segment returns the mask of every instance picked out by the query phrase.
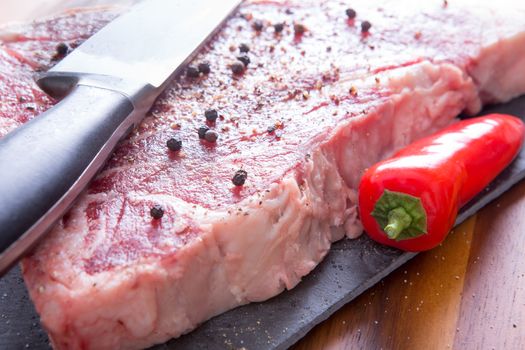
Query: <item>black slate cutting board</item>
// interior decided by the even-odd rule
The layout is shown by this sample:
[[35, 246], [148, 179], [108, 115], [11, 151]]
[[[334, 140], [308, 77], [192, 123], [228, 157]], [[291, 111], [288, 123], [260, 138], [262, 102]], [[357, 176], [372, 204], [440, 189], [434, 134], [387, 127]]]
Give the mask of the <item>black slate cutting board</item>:
[[[223, 314], [210, 320], [191, 333], [162, 345], [152, 348], [152, 350], [192, 349], [286, 349], [297, 341], [316, 325], [407, 261], [416, 255], [403, 252], [376, 244], [364, 235], [356, 240], [345, 239], [334, 244], [329, 254], [315, 270], [303, 279], [297, 287], [265, 302], [246, 305]], [[38, 317], [30, 301], [17, 266], [7, 275], [0, 280], [0, 349], [50, 349], [47, 337], [39, 324]], [[525, 149], [523, 149], [517, 159], [480, 194], [461, 210], [456, 223], [459, 224], [525, 177]], [[483, 113], [497, 112], [517, 115], [525, 120], [525, 95], [508, 103], [486, 109]]]

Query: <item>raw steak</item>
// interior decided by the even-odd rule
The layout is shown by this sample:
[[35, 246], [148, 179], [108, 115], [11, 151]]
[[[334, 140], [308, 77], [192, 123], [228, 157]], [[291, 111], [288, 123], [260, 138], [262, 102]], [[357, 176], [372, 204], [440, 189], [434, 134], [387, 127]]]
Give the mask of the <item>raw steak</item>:
[[[355, 2], [356, 20], [346, 19], [344, 2], [330, 0], [285, 2], [267, 1], [246, 3], [194, 62], [210, 62], [211, 73], [197, 78], [181, 77], [163, 94], [141, 125], [118, 148], [108, 164], [75, 205], [33, 253], [23, 261], [24, 276], [32, 298], [56, 349], [131, 349], [147, 347], [189, 331], [208, 318], [242, 304], [270, 298], [286, 288], [292, 288], [324, 257], [333, 241], [362, 232], [356, 213], [356, 188], [363, 169], [412, 141], [452, 122], [460, 112], [475, 113], [483, 103], [504, 101], [525, 92], [525, 9], [509, 1], [395, 1]], [[52, 64], [56, 45], [62, 41], [74, 46], [114, 16], [113, 12], [97, 10], [73, 13], [7, 29], [0, 50], [0, 133], [5, 133], [53, 105], [34, 85], [31, 74]], [[199, 139], [196, 129], [205, 123], [204, 110], [216, 108], [221, 116], [209, 126], [220, 134], [216, 144]], [[233, 75], [228, 64], [236, 60], [240, 44], [248, 43], [250, 63], [243, 75]], [[166, 141], [176, 134], [184, 141], [181, 152], [168, 151]], [[233, 186], [232, 177], [239, 168], [249, 173], [244, 186]], [[150, 208], [160, 204], [166, 212], [160, 220], [151, 219]], [[361, 22], [367, 20], [373, 24], [368, 34], [361, 33]], [[284, 22], [284, 30], [277, 34], [273, 25]]]

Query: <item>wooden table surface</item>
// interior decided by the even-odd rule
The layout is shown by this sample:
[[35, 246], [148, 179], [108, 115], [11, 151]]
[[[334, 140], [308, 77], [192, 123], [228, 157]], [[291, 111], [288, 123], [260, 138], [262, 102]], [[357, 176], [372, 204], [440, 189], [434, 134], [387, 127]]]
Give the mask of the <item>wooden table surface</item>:
[[455, 229], [441, 246], [433, 250], [420, 254], [362, 295], [338, 311], [330, 318], [315, 328], [295, 346], [292, 350], [358, 349], [525, 349], [525, 181], [523, 181], [476, 215]]

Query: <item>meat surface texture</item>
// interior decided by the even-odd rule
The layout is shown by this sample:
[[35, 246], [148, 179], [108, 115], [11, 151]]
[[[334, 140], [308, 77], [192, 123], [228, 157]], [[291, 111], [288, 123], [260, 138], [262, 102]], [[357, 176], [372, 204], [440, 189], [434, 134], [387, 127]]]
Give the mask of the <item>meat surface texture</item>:
[[[414, 140], [452, 123], [460, 112], [476, 113], [484, 103], [502, 102], [525, 92], [525, 7], [513, 1], [361, 1], [354, 4], [358, 17], [348, 21], [345, 2], [330, 0], [246, 2], [208, 46], [199, 53], [193, 64], [208, 62], [212, 72], [197, 78], [180, 77], [167, 89], [138, 128], [116, 150], [114, 156], [73, 207], [22, 265], [26, 284], [55, 349], [138, 349], [162, 342], [190, 331], [211, 317], [242, 304], [265, 300], [293, 287], [323, 259], [333, 242], [346, 236], [355, 237], [362, 231], [356, 212], [357, 185], [364, 169]], [[3, 28], [0, 50], [0, 137], [50, 107], [54, 103], [33, 84], [33, 73], [46, 69], [56, 61], [56, 45], [63, 42], [74, 47], [118, 14], [112, 10], [75, 11], [52, 19]], [[197, 128], [207, 123], [203, 113], [208, 109], [217, 109], [219, 118], [208, 126], [220, 135], [215, 144], [198, 138]], [[243, 74], [233, 75], [231, 69], [242, 43], [248, 44], [250, 62]], [[239, 168], [249, 173], [244, 186], [233, 186], [232, 177]], [[184, 143], [180, 152], [169, 151], [165, 142], [176, 135]], [[161, 204], [165, 215], [159, 220], [151, 219], [150, 208]], [[361, 24], [365, 19], [373, 24], [368, 33], [361, 33]], [[284, 30], [276, 32], [274, 24], [284, 23]]]

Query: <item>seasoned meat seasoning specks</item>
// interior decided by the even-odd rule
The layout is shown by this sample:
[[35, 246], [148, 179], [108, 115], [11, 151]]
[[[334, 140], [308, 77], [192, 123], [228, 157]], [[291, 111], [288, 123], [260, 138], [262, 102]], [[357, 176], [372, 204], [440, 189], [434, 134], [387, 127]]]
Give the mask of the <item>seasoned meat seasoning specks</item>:
[[56, 47], [56, 54], [60, 56], [65, 56], [70, 52], [70, 48], [66, 43], [62, 42], [63, 43], [59, 43]]
[[354, 9], [350, 8], [348, 8], [345, 12], [347, 17], [349, 18], [347, 19], [354, 19], [356, 16], [356, 11]]
[[295, 24], [294, 25], [294, 31], [296, 35], [301, 35], [305, 33], [306, 29], [306, 28], [303, 24], [297, 23]]
[[170, 151], [175, 151], [173, 152], [180, 151], [182, 147], [182, 141], [177, 137], [171, 137], [166, 143], [167, 146]]
[[232, 179], [232, 183], [236, 186], [242, 186], [244, 185], [248, 175], [246, 171], [241, 169], [242, 170], [237, 170]]
[[263, 24], [262, 22], [257, 20], [257, 21], [254, 22], [252, 26], [255, 31], [257, 32], [261, 32], [263, 28]]
[[208, 122], [212, 122], [212, 123], [216, 121], [218, 117], [218, 113], [217, 110], [213, 109], [210, 109], [205, 111], [205, 117]]
[[250, 50], [249, 46], [247, 44], [243, 43], [239, 45], [239, 51], [242, 53], [248, 53]]
[[203, 62], [198, 65], [198, 71], [203, 74], [206, 75], [210, 73], [211, 71], [210, 64], [207, 62]]
[[232, 72], [236, 75], [240, 75], [244, 72], [246, 68], [245, 64], [239, 61], [232, 64], [231, 67]]
[[200, 139], [204, 139], [205, 137], [206, 132], [209, 130], [209, 127], [205, 125], [201, 126], [200, 126], [198, 130], [198, 135]]
[[198, 78], [200, 74], [199, 75], [199, 71], [196, 67], [192, 66], [188, 66], [186, 69], [186, 76], [190, 78]]
[[362, 33], [368, 33], [369, 31], [372, 26], [372, 24], [368, 21], [363, 21], [361, 24], [361, 29]]
[[243, 63], [246, 68], [250, 63], [251, 61], [249, 57], [247, 56], [249, 55], [243, 54], [245, 55], [241, 55], [236, 58]]
[[162, 218], [164, 214], [164, 210], [162, 206], [160, 205], [154, 205], [150, 210], [150, 214], [153, 219], [157, 220]]
[[219, 136], [218, 133], [214, 130], [209, 130], [205, 132], [204, 139], [209, 142], [214, 143], [216, 142]]
[[58, 44], [55, 49], [55, 52], [52, 58], [53, 61], [57, 61], [62, 59], [69, 54], [71, 50], [70, 46], [66, 43], [64, 42], [62, 42]]

